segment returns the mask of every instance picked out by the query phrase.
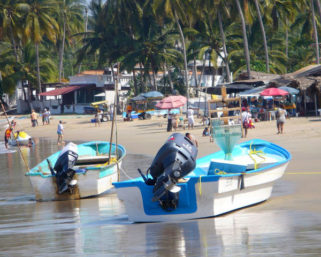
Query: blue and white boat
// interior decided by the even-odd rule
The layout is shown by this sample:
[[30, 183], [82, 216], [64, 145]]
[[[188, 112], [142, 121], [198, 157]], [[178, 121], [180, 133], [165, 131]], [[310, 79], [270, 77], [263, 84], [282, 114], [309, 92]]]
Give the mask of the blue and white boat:
[[[29, 177], [34, 192], [36, 200], [42, 201], [57, 200], [65, 200], [78, 199], [102, 194], [113, 187], [112, 183], [118, 181], [118, 174], [122, 161], [126, 154], [126, 150], [123, 146], [114, 144], [110, 145], [110, 142], [98, 141], [93, 141], [77, 145], [70, 143], [61, 150], [50, 156], [34, 167], [25, 175]], [[109, 152], [111, 146], [111, 158], [109, 163]]]
[[[160, 157], [163, 148], [158, 152], [150, 169], [150, 174], [131, 180], [114, 183], [119, 199], [123, 200], [130, 222], [150, 222], [173, 221], [201, 218], [215, 216], [265, 201], [270, 198], [274, 182], [282, 177], [291, 158], [290, 153], [285, 149], [275, 144], [259, 139], [255, 139], [237, 145], [231, 149], [224, 148], [223, 150], [198, 159], [192, 171], [180, 179], [175, 180], [175, 172], [177, 176], [185, 170], [181, 168], [175, 168], [175, 163], [170, 169], [177, 171], [166, 173], [168, 158], [164, 163]], [[190, 157], [183, 148], [186, 142], [181, 145], [175, 142], [182, 154], [182, 159], [176, 158], [175, 162], [184, 164], [184, 160]], [[157, 178], [157, 182], [155, 184], [155, 165], [165, 168], [165, 172]], [[178, 133], [172, 135], [164, 146], [169, 144], [173, 137]], [[192, 159], [195, 154], [191, 152]], [[166, 182], [165, 177], [170, 177]], [[187, 145], [186, 150], [191, 147]], [[159, 177], [163, 177], [159, 182]]]

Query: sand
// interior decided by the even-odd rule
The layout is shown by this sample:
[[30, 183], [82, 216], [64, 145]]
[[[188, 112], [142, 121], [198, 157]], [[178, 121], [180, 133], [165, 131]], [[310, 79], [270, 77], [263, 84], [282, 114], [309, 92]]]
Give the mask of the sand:
[[[287, 192], [277, 200], [268, 202], [269, 208], [302, 209], [321, 213], [321, 189], [320, 185], [321, 179], [321, 117], [300, 117], [296, 118], [287, 119], [284, 128], [284, 134], [277, 134], [276, 124], [275, 121], [255, 122], [255, 128], [249, 130], [247, 138], [242, 138], [240, 142], [257, 138], [263, 139], [277, 144], [285, 148], [292, 154], [292, 158], [281, 183], [287, 183], [287, 188], [292, 187], [291, 193]], [[100, 127], [95, 127], [95, 124], [89, 121], [94, 117], [86, 115], [75, 115], [71, 116], [53, 116], [50, 125], [40, 126], [33, 128], [29, 118], [25, 119], [17, 119], [17, 128], [25, 130], [29, 134], [34, 137], [57, 138], [56, 130], [58, 122], [60, 119], [64, 122], [65, 132], [64, 138], [66, 142], [73, 141], [88, 141], [97, 140], [110, 141], [111, 127], [112, 122], [105, 122], [101, 123]], [[166, 131], [166, 119], [162, 117], [154, 117], [150, 120], [138, 120], [125, 122], [118, 116], [117, 125], [117, 133], [118, 143], [123, 145], [129, 153], [155, 155], [158, 150], [162, 145], [171, 133]], [[197, 137], [199, 144], [199, 151], [198, 158], [220, 149], [215, 143], [210, 142], [209, 137], [202, 137], [203, 125], [192, 130], [186, 130], [180, 129], [176, 131], [182, 133], [191, 132]], [[262, 207], [258, 206], [257, 208], [266, 208], [266, 204]], [[196, 122], [201, 122], [197, 118]]]

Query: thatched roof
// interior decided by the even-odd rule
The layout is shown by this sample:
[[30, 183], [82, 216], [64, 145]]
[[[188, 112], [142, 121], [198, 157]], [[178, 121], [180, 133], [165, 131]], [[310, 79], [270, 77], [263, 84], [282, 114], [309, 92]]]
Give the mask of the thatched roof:
[[311, 65], [304, 67], [292, 73], [285, 74], [288, 76], [296, 78], [305, 77], [309, 77], [311, 76], [316, 77], [321, 76], [321, 65]]
[[236, 80], [237, 81], [262, 81], [265, 83], [269, 82], [271, 80], [276, 78], [280, 76], [281, 75], [275, 74], [265, 73], [263, 72], [251, 71], [251, 77], [249, 78], [247, 73], [248, 72], [244, 71], [240, 73]]
[[321, 91], [321, 65], [309, 65], [294, 72], [282, 75], [274, 74], [270, 74], [261, 72], [251, 71], [251, 78], [249, 79], [246, 71], [242, 72], [234, 83], [251, 84], [257, 86], [263, 83], [267, 85], [267, 87], [277, 87], [286, 86], [295, 88], [299, 89], [308, 93], [314, 92], [316, 90]]

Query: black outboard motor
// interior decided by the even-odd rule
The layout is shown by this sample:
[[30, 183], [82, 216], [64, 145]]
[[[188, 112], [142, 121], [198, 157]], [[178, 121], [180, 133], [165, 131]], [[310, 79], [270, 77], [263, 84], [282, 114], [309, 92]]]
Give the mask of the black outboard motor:
[[75, 170], [72, 169], [76, 162], [78, 158], [77, 147], [78, 146], [72, 143], [68, 143], [62, 150], [55, 164], [54, 169], [56, 172], [56, 181], [58, 188], [58, 193], [61, 194], [70, 189], [74, 186], [75, 182], [72, 180], [75, 173]]
[[154, 196], [152, 201], [159, 201], [162, 208], [168, 211], [174, 210], [177, 206], [179, 197], [179, 192], [181, 188], [176, 185], [179, 179], [185, 176], [195, 168], [196, 164], [197, 148], [190, 139], [179, 133], [174, 133], [169, 138], [165, 144], [160, 149], [155, 157], [149, 170], [153, 179], [146, 179], [139, 169], [139, 171], [148, 185], [154, 185], [153, 194]]

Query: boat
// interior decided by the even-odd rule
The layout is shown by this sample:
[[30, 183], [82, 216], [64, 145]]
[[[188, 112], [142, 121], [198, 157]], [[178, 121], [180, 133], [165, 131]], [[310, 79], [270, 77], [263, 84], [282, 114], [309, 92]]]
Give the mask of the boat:
[[240, 125], [227, 126], [216, 128], [215, 141], [222, 150], [203, 157], [193, 161], [197, 154], [197, 150], [191, 141], [185, 136], [179, 133], [172, 134], [156, 155], [149, 169], [145, 175], [139, 170], [141, 177], [130, 180], [113, 183], [116, 189], [118, 198], [123, 201], [130, 221], [135, 222], [152, 222], [175, 221], [211, 217], [223, 214], [262, 202], [270, 198], [275, 181], [282, 177], [291, 158], [291, 154], [286, 149], [265, 140], [255, 139], [238, 144], [236, 143], [241, 136]]
[[[118, 145], [103, 141], [92, 141], [77, 145], [69, 142], [62, 150], [57, 152], [50, 156], [34, 167], [25, 175], [29, 177], [37, 201], [64, 200], [70, 200], [96, 196], [106, 192], [113, 187], [112, 182], [118, 181], [118, 174], [122, 161], [126, 154], [126, 150], [122, 145]], [[109, 151], [111, 147], [111, 156], [109, 162]]]
[[25, 146], [29, 144], [29, 140], [33, 138], [32, 137], [24, 131], [18, 131], [14, 133], [13, 134], [9, 140], [8, 143], [13, 146], [21, 145]]

